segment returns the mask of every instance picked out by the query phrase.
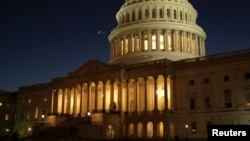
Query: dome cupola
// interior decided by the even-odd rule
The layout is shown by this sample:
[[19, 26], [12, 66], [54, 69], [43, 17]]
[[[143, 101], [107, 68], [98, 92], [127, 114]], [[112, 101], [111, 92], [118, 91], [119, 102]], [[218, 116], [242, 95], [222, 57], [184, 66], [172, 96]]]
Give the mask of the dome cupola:
[[205, 43], [206, 35], [202, 28], [196, 24], [197, 17], [198, 15], [196, 11], [188, 0], [125, 0], [125, 2], [117, 13], [116, 18], [118, 25], [111, 32], [109, 36], [110, 48], [110, 64], [116, 64], [120, 63], [127, 64], [132, 64], [163, 59], [168, 59], [174, 61], [202, 56], [205, 56]]

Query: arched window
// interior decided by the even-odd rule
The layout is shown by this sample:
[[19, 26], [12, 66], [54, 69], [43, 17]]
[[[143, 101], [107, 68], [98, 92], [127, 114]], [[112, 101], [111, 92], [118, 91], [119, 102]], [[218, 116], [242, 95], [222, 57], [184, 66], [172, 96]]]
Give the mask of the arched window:
[[9, 114], [5, 114], [5, 121], [8, 121], [10, 117]]
[[161, 8], [159, 14], [160, 18], [163, 18], [163, 10]]
[[156, 10], [155, 7], [152, 11], [152, 18], [156, 18]]
[[39, 110], [38, 106], [36, 106], [35, 111], [35, 119], [39, 118], [38, 117]]
[[132, 15], [132, 21], [135, 21], [135, 12], [133, 10]]
[[163, 126], [164, 128], [163, 122], [159, 122], [157, 126], [157, 135], [160, 139], [161, 138], [163, 137], [164, 130]]
[[147, 136], [148, 138], [152, 138], [153, 136], [153, 123], [152, 122], [148, 122], [147, 125]]
[[177, 19], [177, 13], [175, 9], [174, 12], [174, 19]]
[[130, 14], [126, 13], [126, 23], [130, 22], [129, 21], [129, 15]]
[[149, 17], [149, 10], [147, 8], [145, 11], [145, 18], [148, 19]]
[[125, 17], [126, 16], [122, 15], [122, 24], [126, 23], [125, 22]]
[[180, 20], [183, 20], [182, 10], [181, 12], [180, 10]]
[[139, 10], [138, 15], [138, 20], [141, 20], [142, 15], [141, 10]]
[[137, 126], [137, 134], [138, 138], [142, 138], [143, 136], [143, 126], [142, 122], [139, 122]]
[[134, 126], [132, 122], [129, 126], [128, 133], [129, 138], [130, 137], [134, 135]]
[[167, 9], [167, 18], [170, 18], [170, 9]]

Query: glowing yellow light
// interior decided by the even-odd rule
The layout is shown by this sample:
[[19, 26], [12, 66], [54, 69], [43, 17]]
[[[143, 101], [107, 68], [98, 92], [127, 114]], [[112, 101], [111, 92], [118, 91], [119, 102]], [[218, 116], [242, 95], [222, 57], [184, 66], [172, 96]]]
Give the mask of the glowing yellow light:
[[165, 96], [164, 95], [164, 90], [162, 89], [157, 89], [156, 94], [161, 97]]
[[29, 126], [28, 131], [31, 131], [33, 129], [30, 127]]

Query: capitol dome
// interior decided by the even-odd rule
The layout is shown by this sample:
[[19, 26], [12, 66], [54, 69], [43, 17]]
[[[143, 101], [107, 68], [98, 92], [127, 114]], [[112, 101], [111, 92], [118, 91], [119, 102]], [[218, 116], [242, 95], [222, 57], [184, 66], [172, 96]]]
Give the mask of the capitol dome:
[[196, 24], [197, 16], [198, 16], [197, 12], [188, 0], [125, 0], [125, 2], [117, 13], [116, 18], [118, 25], [111, 32], [109, 36], [110, 48], [110, 57], [109, 64], [132, 64], [157, 60], [162, 59], [167, 59], [173, 61], [204, 56], [205, 56], [205, 44], [206, 34], [200, 26]]

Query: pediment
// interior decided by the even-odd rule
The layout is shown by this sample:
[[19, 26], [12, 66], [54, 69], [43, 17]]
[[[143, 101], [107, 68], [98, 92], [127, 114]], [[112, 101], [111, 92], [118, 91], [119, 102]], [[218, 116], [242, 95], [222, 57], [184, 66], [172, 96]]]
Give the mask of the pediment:
[[89, 61], [78, 69], [76, 71], [69, 73], [68, 77], [73, 78], [84, 77], [89, 76], [87, 77], [96, 76], [97, 74], [99, 75], [106, 74], [110, 74], [110, 73], [119, 71], [119, 69], [116, 69], [110, 65], [96, 60], [91, 60]]

